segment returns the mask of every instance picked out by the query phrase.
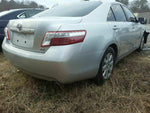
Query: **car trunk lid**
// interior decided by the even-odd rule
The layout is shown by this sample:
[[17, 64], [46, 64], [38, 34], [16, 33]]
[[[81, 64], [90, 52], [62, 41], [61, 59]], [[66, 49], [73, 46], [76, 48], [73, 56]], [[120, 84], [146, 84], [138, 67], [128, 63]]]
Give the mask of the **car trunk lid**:
[[12, 45], [25, 50], [32, 51], [40, 52], [44, 52], [49, 48], [42, 48], [41, 45], [42, 40], [46, 32], [53, 31], [58, 31], [60, 28], [62, 24], [67, 24], [71, 23], [72, 24], [79, 23], [81, 20], [81, 18], [67, 18], [53, 17], [51, 18], [35, 18], [27, 19], [11, 20], [8, 25], [8, 26], [10, 33], [10, 37]]

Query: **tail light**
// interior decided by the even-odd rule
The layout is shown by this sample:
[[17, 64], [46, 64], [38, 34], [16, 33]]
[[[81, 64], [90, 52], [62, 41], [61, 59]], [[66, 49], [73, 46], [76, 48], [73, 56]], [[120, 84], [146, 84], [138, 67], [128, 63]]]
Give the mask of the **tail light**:
[[5, 37], [8, 39], [6, 40], [10, 40], [9, 29], [6, 27], [4, 31], [5, 33]]
[[86, 31], [84, 30], [80, 30], [82, 31], [63, 31], [51, 32], [47, 32], [44, 37], [42, 41], [41, 47], [55, 46], [64, 45], [68, 45], [78, 43], [83, 42], [86, 35]]

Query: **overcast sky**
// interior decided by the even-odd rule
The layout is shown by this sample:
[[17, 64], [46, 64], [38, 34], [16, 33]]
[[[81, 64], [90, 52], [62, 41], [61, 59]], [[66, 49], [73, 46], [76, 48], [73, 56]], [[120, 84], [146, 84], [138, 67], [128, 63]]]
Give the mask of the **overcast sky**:
[[[34, 1], [39, 4], [41, 5], [45, 5], [45, 6], [49, 7], [53, 4], [60, 3], [67, 3], [71, 2], [82, 1], [80, 0], [13, 0], [15, 1], [19, 1], [20, 2], [24, 1], [25, 2], [30, 1]], [[0, 1], [1, 1], [2, 0], [0, 0]], [[10, 0], [8, 0], [8, 1], [9, 1]]]
[[[42, 5], [49, 7], [53, 6], [52, 5], [52, 4], [59, 3], [67, 3], [71, 2], [82, 1], [80, 0], [13, 0], [16, 1], [21, 1], [19, 2], [24, 1], [24, 2], [29, 1], [34, 1], [39, 4]], [[134, 0], [129, 0], [130, 2]], [[107, 0], [109, 1], [111, 0], [109, 0]], [[150, 1], [150, 0], [147, 0], [149, 1]], [[1, 1], [2, 0], [0, 0], [0, 1]], [[115, 0], [112, 0], [113, 1]]]

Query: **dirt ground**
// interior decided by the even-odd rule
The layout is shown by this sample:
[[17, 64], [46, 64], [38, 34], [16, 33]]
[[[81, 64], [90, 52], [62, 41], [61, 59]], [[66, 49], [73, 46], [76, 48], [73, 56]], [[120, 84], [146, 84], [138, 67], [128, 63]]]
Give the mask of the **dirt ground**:
[[[22, 72], [10, 64], [6, 59], [3, 54], [0, 54], [0, 113], [150, 113], [150, 51], [147, 50], [142, 52], [135, 52], [121, 60], [115, 67], [113, 74], [110, 80], [107, 81], [104, 85], [100, 86], [95, 85], [93, 81], [91, 80], [80, 81], [80, 82], [69, 84], [68, 85], [58, 84], [55, 82], [50, 82], [33, 78], [30, 76]], [[150, 44], [150, 37], [148, 42]], [[146, 47], [150, 47], [148, 44]]]

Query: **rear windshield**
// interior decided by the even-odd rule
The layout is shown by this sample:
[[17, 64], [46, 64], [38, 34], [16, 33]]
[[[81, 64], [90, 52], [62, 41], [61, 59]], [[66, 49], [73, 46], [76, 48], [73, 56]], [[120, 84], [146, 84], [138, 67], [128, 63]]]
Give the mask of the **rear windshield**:
[[58, 5], [54, 7], [39, 14], [33, 17], [44, 17], [49, 16], [64, 17], [79, 17], [87, 15], [99, 6], [101, 3], [100, 1], [95, 1], [97, 2], [82, 2], [76, 3], [65, 5]]

